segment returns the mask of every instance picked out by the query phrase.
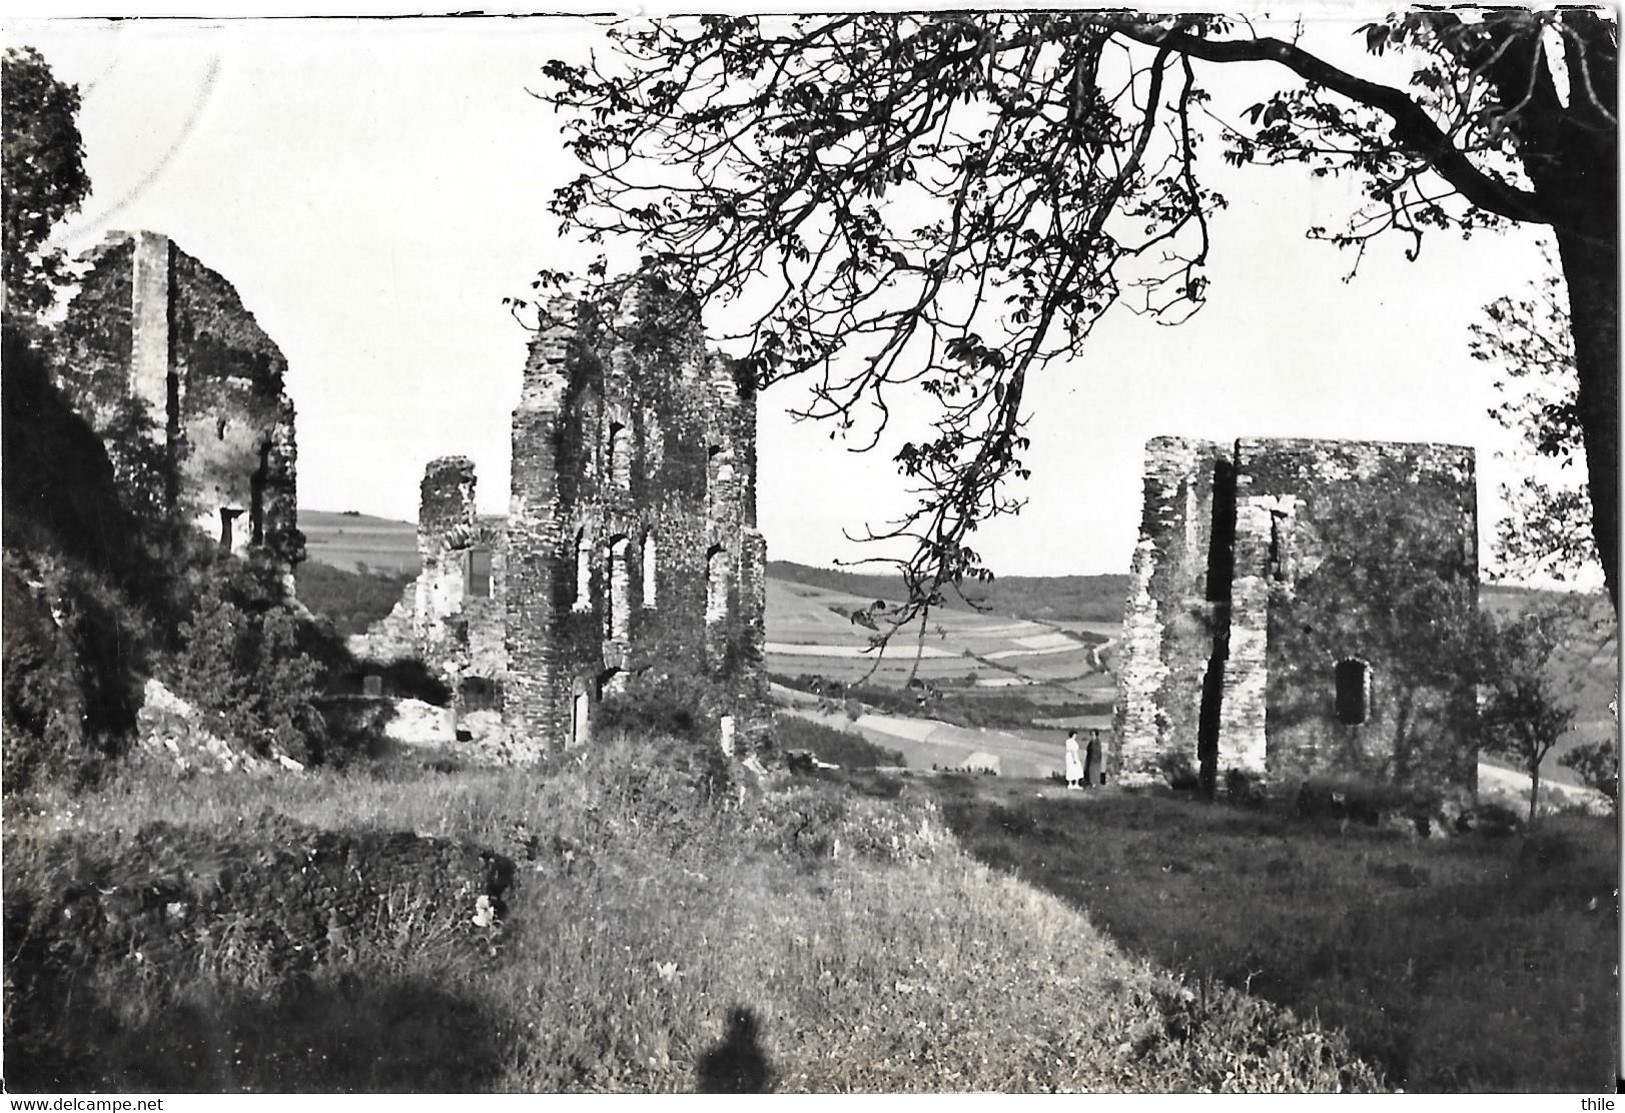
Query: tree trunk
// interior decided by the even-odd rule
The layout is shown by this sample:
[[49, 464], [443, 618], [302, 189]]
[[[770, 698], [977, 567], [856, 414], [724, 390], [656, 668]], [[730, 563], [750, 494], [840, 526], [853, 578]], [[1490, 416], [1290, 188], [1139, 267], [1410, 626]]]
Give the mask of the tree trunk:
[[1569, 294], [1571, 322], [1578, 377], [1577, 409], [1584, 441], [1595, 541], [1611, 600], [1617, 615], [1619, 603], [1619, 348], [1618, 319], [1619, 307], [1617, 217], [1611, 212], [1597, 227], [1579, 230], [1557, 229], [1558, 246]]
[[1541, 762], [1538, 760], [1530, 763], [1529, 768], [1531, 783], [1531, 789], [1529, 811], [1526, 827], [1533, 826], [1535, 821], [1538, 801], [1538, 793], [1540, 785], [1540, 766]]

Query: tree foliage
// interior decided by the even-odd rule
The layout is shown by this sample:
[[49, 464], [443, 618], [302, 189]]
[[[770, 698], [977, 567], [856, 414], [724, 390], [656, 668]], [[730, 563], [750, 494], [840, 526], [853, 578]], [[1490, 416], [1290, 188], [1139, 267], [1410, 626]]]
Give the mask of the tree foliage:
[[1542, 764], [1572, 723], [1577, 710], [1561, 688], [1552, 668], [1555, 655], [1575, 637], [1576, 616], [1570, 610], [1556, 606], [1534, 609], [1497, 624], [1489, 633], [1483, 655], [1482, 681], [1487, 691], [1480, 717], [1484, 749], [1510, 758], [1531, 777], [1529, 821], [1535, 820]]
[[7, 315], [30, 317], [50, 307], [57, 289], [67, 280], [63, 250], [43, 247], [54, 225], [77, 210], [91, 188], [83, 163], [83, 146], [76, 120], [80, 100], [77, 88], [57, 81], [45, 60], [33, 48], [8, 48], [0, 65], [0, 127], [3, 131], [3, 173], [0, 177], [0, 227], [3, 231], [3, 275]]
[[179, 646], [169, 668], [177, 692], [210, 715], [226, 736], [244, 739], [263, 756], [278, 751], [304, 761], [321, 760], [325, 725], [312, 700], [320, 692], [321, 668], [299, 645], [297, 619], [272, 588], [234, 558], [225, 557], [213, 567], [194, 571], [200, 586], [189, 617], [179, 627]]
[[1589, 500], [1575, 465], [1585, 463], [1581, 424], [1577, 404], [1577, 380], [1566, 293], [1561, 275], [1553, 267], [1538, 277], [1523, 296], [1504, 296], [1484, 308], [1484, 319], [1470, 326], [1470, 354], [1494, 369], [1501, 399], [1489, 413], [1500, 425], [1519, 434], [1528, 453], [1557, 465], [1548, 472], [1527, 469], [1501, 491], [1510, 513], [1497, 524], [1496, 549], [1507, 570], [1565, 580], [1597, 564]]
[[[1483, 625], [1478, 606], [1474, 544], [1469, 515], [1440, 513], [1441, 506], [1452, 506], [1448, 491], [1419, 489], [1404, 467], [1392, 461], [1358, 488], [1332, 492], [1300, 531], [1293, 582], [1276, 587], [1270, 615], [1271, 648], [1286, 662], [1333, 662], [1356, 648], [1380, 682], [1372, 684], [1373, 718], [1392, 732], [1379, 743], [1375, 733], [1349, 737], [1347, 745], [1372, 745], [1371, 752], [1351, 751], [1343, 755], [1345, 766], [1382, 779], [1428, 785], [1457, 783], [1472, 760], [1473, 692], [1479, 677]], [[1269, 697], [1273, 722], [1289, 725], [1326, 716], [1326, 676], [1305, 674], [1300, 663], [1298, 671], [1271, 668]]]
[[1574, 771], [1582, 783], [1606, 796], [1617, 815], [1620, 797], [1620, 751], [1617, 738], [1587, 742], [1575, 747], [1559, 757], [1559, 764]]
[[[1410, 12], [1361, 29], [1366, 52], [1406, 58], [1405, 86], [1365, 80], [1288, 40], [1261, 35], [1245, 19], [1090, 12], [862, 14], [765, 19], [721, 16], [612, 26], [609, 53], [584, 66], [550, 62], [548, 99], [565, 111], [566, 143], [585, 168], [551, 202], [568, 231], [635, 240], [647, 260], [707, 299], [739, 299], [750, 320], [737, 338], [761, 384], [798, 377], [810, 389], [800, 413], [875, 437], [899, 391], [914, 390], [936, 403], [930, 431], [904, 443], [895, 460], [918, 498], [904, 518], [871, 536], [913, 541], [914, 555], [899, 561], [913, 598], [892, 620], [900, 629], [949, 587], [989, 576], [970, 537], [982, 522], [1020, 509], [1008, 483], [1025, 476], [1024, 391], [1033, 372], [1075, 353], [1101, 315], [1119, 301], [1162, 321], [1180, 321], [1203, 303], [1209, 217], [1225, 200], [1202, 182], [1203, 150], [1216, 139], [1232, 162], [1286, 163], [1359, 181], [1366, 203], [1342, 230], [1312, 232], [1357, 249], [1390, 229], [1408, 236], [1411, 254], [1427, 228], [1474, 229], [1510, 220], [1553, 224], [1571, 291], [1585, 289], [1572, 314], [1582, 383], [1580, 413], [1592, 459], [1616, 460], [1615, 25], [1596, 11]], [[1218, 120], [1203, 82], [1212, 63], [1273, 65], [1289, 81], [1240, 120]], [[1616, 478], [1591, 468], [1600, 546], [1612, 581]], [[568, 278], [548, 270], [535, 284], [545, 292]]]

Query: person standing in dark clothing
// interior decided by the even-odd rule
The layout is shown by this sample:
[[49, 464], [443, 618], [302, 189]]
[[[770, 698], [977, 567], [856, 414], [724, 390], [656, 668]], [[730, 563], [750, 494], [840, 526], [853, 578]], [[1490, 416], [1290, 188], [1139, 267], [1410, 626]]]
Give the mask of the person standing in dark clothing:
[[1104, 783], [1104, 777], [1101, 759], [1100, 733], [1099, 729], [1092, 729], [1086, 750], [1084, 768], [1084, 786], [1093, 786]]

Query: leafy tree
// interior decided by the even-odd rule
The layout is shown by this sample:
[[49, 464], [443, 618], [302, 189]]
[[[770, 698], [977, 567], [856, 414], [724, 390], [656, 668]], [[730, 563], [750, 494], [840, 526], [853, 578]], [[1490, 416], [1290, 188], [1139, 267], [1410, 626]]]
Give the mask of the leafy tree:
[[1620, 797], [1620, 755], [1617, 740], [1602, 740], [1585, 743], [1573, 748], [1559, 758], [1559, 764], [1574, 771], [1585, 785], [1604, 794], [1617, 814]]
[[57, 81], [45, 60], [32, 47], [8, 48], [0, 62], [0, 127], [3, 131], [3, 173], [0, 177], [0, 219], [5, 305], [8, 318], [31, 318], [51, 306], [57, 288], [67, 281], [64, 251], [43, 247], [54, 225], [79, 209], [91, 186], [83, 165], [83, 143], [75, 120], [80, 103], [77, 87]]
[[[1272, 654], [1278, 645], [1281, 659], [1298, 666], [1270, 669], [1268, 699], [1273, 720], [1282, 726], [1325, 719], [1328, 677], [1309, 661], [1330, 664], [1356, 647], [1378, 680], [1372, 685], [1371, 730], [1352, 733], [1336, 742], [1351, 748], [1340, 756], [1340, 766], [1380, 779], [1422, 785], [1457, 783], [1475, 762], [1474, 697], [1484, 625], [1478, 609], [1475, 546], [1466, 515], [1438, 512], [1456, 505], [1450, 489], [1417, 485], [1398, 462], [1386, 462], [1355, 490], [1331, 490], [1294, 535], [1291, 575], [1273, 587], [1270, 617]], [[1381, 730], [1388, 736], [1368, 751], [1358, 748], [1377, 741]]]
[[[1616, 26], [1605, 11], [1407, 12], [1361, 28], [1364, 50], [1382, 71], [1409, 70], [1403, 83], [1381, 84], [1291, 41], [1258, 34], [1249, 21], [1225, 17], [1097, 12], [858, 14], [767, 19], [720, 16], [614, 26], [609, 55], [582, 67], [550, 61], [548, 100], [566, 111], [566, 143], [586, 168], [551, 203], [565, 225], [595, 240], [623, 234], [698, 295], [749, 298], [749, 365], [763, 384], [802, 375], [812, 388], [804, 412], [852, 429], [862, 410], [910, 384], [939, 403], [930, 434], [902, 446], [896, 461], [919, 495], [913, 510], [878, 535], [914, 541], [915, 555], [900, 562], [913, 598], [892, 620], [901, 629], [945, 587], [987, 575], [969, 537], [982, 521], [1020, 508], [1006, 481], [1024, 476], [1023, 394], [1029, 375], [1074, 351], [1104, 311], [1120, 299], [1161, 320], [1179, 321], [1203, 302], [1209, 215], [1225, 201], [1202, 181], [1208, 67], [1247, 64], [1275, 69], [1285, 82], [1241, 121], [1219, 125], [1229, 161], [1298, 165], [1314, 176], [1351, 175], [1367, 201], [1342, 231], [1310, 233], [1356, 249], [1389, 230], [1407, 237], [1413, 256], [1426, 228], [1473, 230], [1516, 221], [1551, 225], [1565, 273], [1597, 546], [1617, 606], [1618, 434]], [[567, 277], [545, 270], [535, 285], [545, 293]]]
[[1484, 320], [1470, 326], [1472, 356], [1494, 367], [1502, 400], [1489, 414], [1505, 428], [1518, 432], [1535, 456], [1558, 461], [1556, 477], [1526, 471], [1515, 484], [1501, 487], [1510, 513], [1497, 526], [1496, 549], [1509, 569], [1565, 580], [1597, 562], [1590, 507], [1581, 481], [1569, 470], [1584, 453], [1577, 401], [1575, 361], [1565, 289], [1561, 276], [1553, 268], [1542, 275], [1523, 297], [1504, 296], [1484, 308]]
[[1483, 655], [1483, 681], [1487, 690], [1480, 721], [1486, 750], [1514, 759], [1531, 779], [1529, 821], [1535, 820], [1542, 764], [1574, 720], [1575, 708], [1562, 694], [1550, 668], [1554, 655], [1572, 633], [1562, 611], [1549, 608], [1529, 611], [1495, 627]]

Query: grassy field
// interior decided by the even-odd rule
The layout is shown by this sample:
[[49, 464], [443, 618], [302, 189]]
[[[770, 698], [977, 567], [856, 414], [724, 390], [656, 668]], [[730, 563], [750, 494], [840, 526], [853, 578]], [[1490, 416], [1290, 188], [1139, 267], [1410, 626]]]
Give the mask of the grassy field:
[[1068, 901], [1131, 953], [1199, 980], [1214, 979], [1343, 1031], [1358, 1054], [1382, 1068], [1389, 1084], [1412, 1091], [1602, 1091], [1613, 1082], [1617, 1049], [1618, 835], [1614, 820], [1577, 816], [1548, 817], [1530, 836], [1471, 836], [1421, 842], [1376, 829], [1241, 810], [1174, 796], [1047, 792], [986, 778], [941, 778], [933, 782], [947, 824], [976, 859]]
[[[614, 739], [542, 769], [434, 774], [413, 768], [263, 779], [126, 775], [97, 793], [19, 801], [9, 809], [5, 837], [7, 914], [51, 906], [91, 865], [52, 851], [93, 831], [133, 833], [159, 820], [242, 839], [276, 839], [283, 816], [324, 829], [410, 831], [496, 848], [518, 863], [518, 882], [502, 925], [474, 935], [418, 932], [411, 899], [390, 897], [370, 935], [325, 949], [322, 959], [296, 976], [267, 965], [257, 923], [230, 924], [222, 945], [169, 957], [139, 944], [96, 962], [76, 961], [66, 938], [29, 950], [50, 976], [16, 967], [30, 923], [8, 923], [7, 1084], [11, 1091], [397, 1091], [984, 1090], [1239, 1091], [1379, 1089], [1383, 1081], [1338, 1033], [1255, 995], [1123, 950], [1074, 903], [964, 852], [931, 795], [892, 779], [850, 786], [776, 776], [725, 786], [695, 775], [695, 764], [652, 742]], [[116, 907], [121, 884], [111, 878], [98, 899]], [[55, 996], [18, 996], [45, 984]]]

